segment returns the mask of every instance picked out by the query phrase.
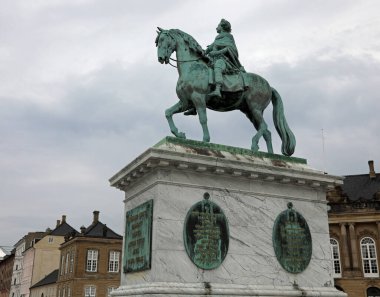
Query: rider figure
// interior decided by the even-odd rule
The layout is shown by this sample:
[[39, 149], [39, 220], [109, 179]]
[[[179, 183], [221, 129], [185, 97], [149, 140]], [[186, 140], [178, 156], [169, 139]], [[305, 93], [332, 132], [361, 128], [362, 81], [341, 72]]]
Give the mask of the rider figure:
[[236, 73], [240, 71], [246, 72], [245, 71], [238, 58], [238, 51], [233, 37], [231, 33], [231, 25], [226, 19], [222, 19], [218, 25], [216, 29], [218, 34], [215, 39], [213, 43], [206, 48], [205, 54], [210, 57], [214, 71], [215, 81], [215, 90], [208, 95], [211, 97], [217, 97], [221, 98], [221, 88], [223, 81], [222, 73]]
[[[226, 19], [222, 19], [218, 25], [216, 29], [218, 34], [212, 44], [208, 46], [205, 52], [205, 55], [210, 61], [214, 71], [215, 83], [215, 90], [208, 95], [209, 97], [213, 97], [222, 98], [221, 89], [223, 82], [223, 73], [232, 73], [245, 72], [244, 68], [241, 64], [238, 58], [238, 51], [233, 37], [231, 33], [231, 25]], [[186, 115], [196, 115], [197, 113], [194, 107], [192, 107], [187, 111], [183, 113]]]

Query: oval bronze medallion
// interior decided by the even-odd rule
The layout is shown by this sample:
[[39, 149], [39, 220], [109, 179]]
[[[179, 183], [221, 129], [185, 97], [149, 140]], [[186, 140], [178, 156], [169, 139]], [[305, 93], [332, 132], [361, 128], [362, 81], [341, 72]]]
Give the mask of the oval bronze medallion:
[[197, 203], [190, 208], [185, 219], [183, 235], [186, 252], [194, 264], [198, 267], [202, 269], [208, 270], [217, 268], [223, 261], [227, 255], [229, 243], [229, 232], [227, 219], [222, 210], [217, 204], [209, 200], [209, 193], [204, 193], [204, 200]]
[[310, 262], [312, 253], [312, 240], [310, 231], [307, 222], [301, 214], [293, 209], [293, 204], [288, 202], [288, 209], [280, 213], [276, 218], [273, 229], [273, 237], [272, 235], [274, 249], [277, 259], [283, 268], [287, 271], [295, 274], [304, 271]]

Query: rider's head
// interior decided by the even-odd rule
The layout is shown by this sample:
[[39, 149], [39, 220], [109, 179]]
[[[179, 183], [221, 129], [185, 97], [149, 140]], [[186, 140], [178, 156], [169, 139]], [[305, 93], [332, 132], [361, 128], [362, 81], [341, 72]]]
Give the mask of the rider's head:
[[223, 30], [223, 31], [227, 32], [231, 32], [231, 25], [227, 20], [223, 19], [220, 21], [220, 25]]

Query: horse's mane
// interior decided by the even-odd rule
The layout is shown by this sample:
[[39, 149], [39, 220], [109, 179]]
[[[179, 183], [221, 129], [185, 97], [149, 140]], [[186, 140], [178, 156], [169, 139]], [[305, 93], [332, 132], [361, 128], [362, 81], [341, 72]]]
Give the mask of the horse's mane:
[[204, 51], [197, 41], [190, 35], [178, 29], [171, 29], [170, 28], [169, 33], [174, 35], [178, 35], [183, 38], [183, 39], [185, 42], [189, 47], [189, 49], [200, 55], [203, 55]]

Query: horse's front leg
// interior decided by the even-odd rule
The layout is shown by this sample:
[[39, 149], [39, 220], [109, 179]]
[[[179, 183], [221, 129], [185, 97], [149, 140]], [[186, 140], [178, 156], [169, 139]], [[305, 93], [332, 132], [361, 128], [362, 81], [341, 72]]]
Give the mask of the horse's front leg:
[[194, 94], [192, 100], [198, 114], [200, 123], [202, 127], [203, 133], [203, 141], [206, 142], [210, 142], [210, 137], [207, 122], [206, 104], [205, 101], [205, 95], [198, 94]]
[[176, 103], [176, 104], [169, 108], [165, 111], [165, 115], [166, 117], [171, 131], [176, 137], [186, 139], [185, 133], [181, 132], [179, 132], [173, 120], [173, 114], [179, 113], [184, 111], [182, 100]]

